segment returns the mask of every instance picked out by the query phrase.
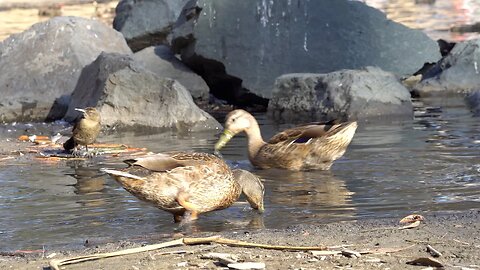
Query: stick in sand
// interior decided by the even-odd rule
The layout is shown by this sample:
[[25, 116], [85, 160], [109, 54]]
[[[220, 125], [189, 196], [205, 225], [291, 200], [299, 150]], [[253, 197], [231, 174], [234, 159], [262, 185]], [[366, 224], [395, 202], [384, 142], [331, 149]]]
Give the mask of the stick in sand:
[[142, 247], [128, 249], [120, 251], [82, 256], [75, 257], [67, 259], [54, 259], [49, 262], [51, 268], [55, 270], [59, 270], [60, 266], [105, 258], [132, 254], [164, 248], [185, 245], [209, 244], [214, 243], [222, 244], [231, 246], [261, 248], [279, 250], [327, 250], [329, 247], [321, 246], [306, 247], [304, 246], [282, 246], [252, 243], [222, 238], [219, 236], [211, 236], [213, 237], [199, 238], [183, 238], [158, 244], [150, 245]]

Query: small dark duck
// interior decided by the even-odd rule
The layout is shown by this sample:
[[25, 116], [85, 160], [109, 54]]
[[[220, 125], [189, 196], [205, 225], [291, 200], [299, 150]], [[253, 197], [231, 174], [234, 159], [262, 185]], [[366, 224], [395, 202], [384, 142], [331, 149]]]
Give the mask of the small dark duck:
[[263, 140], [259, 126], [256, 120], [251, 114], [244, 110], [239, 109], [231, 112], [226, 116], [225, 128], [221, 136], [215, 145], [215, 151], [217, 152], [225, 146], [230, 139], [240, 132], [245, 132], [248, 139], [248, 156], [251, 163], [256, 167], [262, 169], [275, 168], [279, 168], [296, 171], [305, 170], [328, 170], [332, 166], [333, 162], [344, 154], [354, 135], [357, 128], [357, 122], [350, 122], [336, 123], [332, 121], [325, 123], [311, 123], [285, 130], [275, 135], [267, 143]]
[[69, 152], [70, 152], [75, 156], [82, 156], [78, 148], [79, 145], [84, 145], [86, 149], [86, 155], [91, 156], [88, 150], [88, 145], [94, 143], [100, 132], [101, 128], [101, 118], [100, 114], [96, 108], [88, 107], [84, 109], [75, 108], [75, 110], [82, 112], [83, 114], [79, 121], [77, 121], [72, 130], [72, 137], [63, 144], [64, 149]]

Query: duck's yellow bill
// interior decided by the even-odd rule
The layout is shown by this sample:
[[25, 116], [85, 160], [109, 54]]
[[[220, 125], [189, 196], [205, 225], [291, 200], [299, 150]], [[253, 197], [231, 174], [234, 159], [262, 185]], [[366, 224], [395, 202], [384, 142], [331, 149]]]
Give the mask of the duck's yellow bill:
[[224, 130], [216, 144], [215, 143], [214, 149], [215, 151], [219, 151], [221, 149], [228, 143], [231, 138], [233, 138], [235, 134], [231, 131], [226, 129], [227, 130]]

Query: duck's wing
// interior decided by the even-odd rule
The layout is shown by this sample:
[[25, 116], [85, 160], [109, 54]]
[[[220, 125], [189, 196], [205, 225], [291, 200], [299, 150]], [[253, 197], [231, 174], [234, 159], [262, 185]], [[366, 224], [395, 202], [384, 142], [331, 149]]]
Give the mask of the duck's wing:
[[306, 143], [311, 139], [316, 138], [327, 137], [332, 135], [339, 131], [343, 125], [349, 123], [343, 123], [337, 124], [337, 120], [333, 120], [328, 122], [318, 122], [310, 123], [300, 126], [288, 129], [281, 132], [277, 134], [270, 139], [268, 143], [272, 144], [276, 144], [284, 142], [302, 143]]
[[205, 164], [209, 162], [215, 162], [217, 158], [212, 155], [204, 153], [176, 152], [172, 152], [170, 153], [161, 153], [144, 157], [127, 160], [123, 161], [131, 166], [140, 166], [151, 171], [162, 172], [174, 169], [178, 167], [191, 166]]

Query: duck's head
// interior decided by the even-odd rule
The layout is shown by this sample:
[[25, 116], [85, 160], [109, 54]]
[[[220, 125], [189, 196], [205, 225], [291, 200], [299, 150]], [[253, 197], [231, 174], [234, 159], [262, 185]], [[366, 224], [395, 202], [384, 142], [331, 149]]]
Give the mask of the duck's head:
[[218, 151], [226, 145], [230, 139], [234, 137], [238, 133], [248, 130], [252, 125], [256, 121], [252, 115], [246, 111], [241, 109], [236, 109], [238, 110], [231, 111], [226, 117], [224, 130], [219, 139], [215, 145], [215, 151]]
[[264, 186], [259, 177], [245, 170], [238, 169], [233, 170], [234, 177], [237, 182], [241, 187], [242, 191], [245, 195], [250, 205], [253, 209], [257, 209], [260, 213], [264, 213], [264, 192], [265, 194]]
[[96, 108], [92, 107], [88, 107], [84, 109], [79, 108], [75, 108], [76, 111], [79, 111], [83, 113], [83, 118], [88, 119], [95, 121], [100, 122], [101, 117], [99, 112]]

